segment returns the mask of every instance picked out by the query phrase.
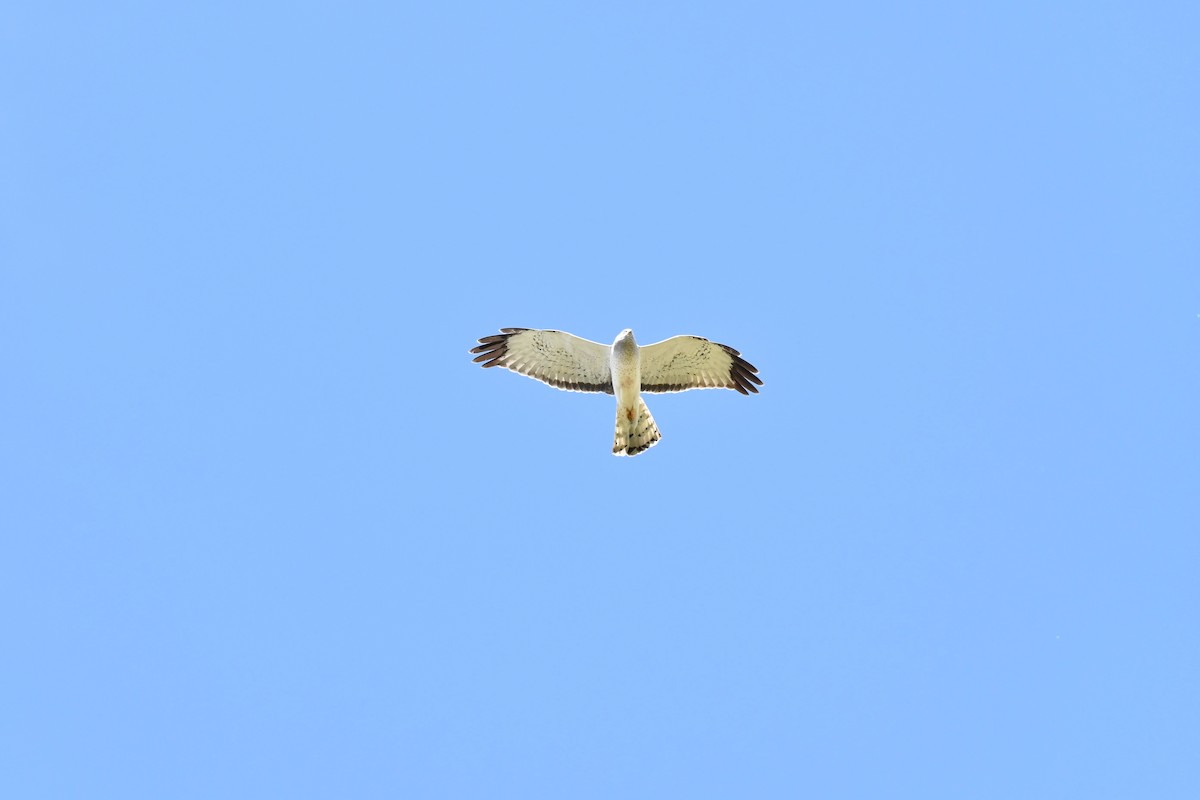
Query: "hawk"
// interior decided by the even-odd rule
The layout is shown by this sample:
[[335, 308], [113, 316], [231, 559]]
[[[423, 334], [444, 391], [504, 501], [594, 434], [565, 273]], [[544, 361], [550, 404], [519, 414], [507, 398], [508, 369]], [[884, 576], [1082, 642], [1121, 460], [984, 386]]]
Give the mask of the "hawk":
[[729, 388], [746, 395], [757, 392], [762, 383], [755, 368], [730, 347], [696, 336], [677, 336], [640, 348], [631, 329], [622, 330], [610, 347], [560, 331], [502, 327], [500, 334], [479, 338], [480, 345], [469, 350], [484, 368], [500, 366], [566, 391], [599, 392], [616, 395], [617, 409], [613, 455], [634, 456], [655, 445], [662, 438], [641, 394], [645, 392], [675, 392], [698, 388]]

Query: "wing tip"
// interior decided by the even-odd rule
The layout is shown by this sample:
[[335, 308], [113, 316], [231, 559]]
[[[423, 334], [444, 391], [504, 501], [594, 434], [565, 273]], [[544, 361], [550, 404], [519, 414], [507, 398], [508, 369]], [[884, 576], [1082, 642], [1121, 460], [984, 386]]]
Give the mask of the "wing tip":
[[752, 393], [759, 393], [757, 386], [762, 386], [764, 381], [756, 375], [759, 369], [742, 357], [739, 351], [727, 345], [720, 344], [718, 345], [731, 356], [730, 377], [734, 385], [730, 387], [735, 389], [744, 395]]
[[472, 359], [473, 363], [488, 362], [480, 364], [484, 368], [499, 366], [507, 353], [510, 334], [495, 334], [478, 339], [480, 344], [470, 349], [469, 354], [478, 354]]
[[472, 360], [476, 363], [493, 359], [490, 363], [482, 364], [483, 367], [496, 366], [507, 352], [509, 339], [515, 334], [530, 329], [522, 328], [500, 328], [501, 333], [482, 337], [477, 340], [479, 344], [467, 351], [471, 354], [481, 354]]

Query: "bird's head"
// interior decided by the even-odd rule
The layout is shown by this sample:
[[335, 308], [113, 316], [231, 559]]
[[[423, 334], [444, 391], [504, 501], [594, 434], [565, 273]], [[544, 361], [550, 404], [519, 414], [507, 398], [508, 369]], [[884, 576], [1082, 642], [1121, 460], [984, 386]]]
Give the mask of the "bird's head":
[[614, 346], [619, 344], [627, 346], [634, 345], [636, 344], [633, 333], [631, 329], [626, 328], [619, 333], [614, 342]]

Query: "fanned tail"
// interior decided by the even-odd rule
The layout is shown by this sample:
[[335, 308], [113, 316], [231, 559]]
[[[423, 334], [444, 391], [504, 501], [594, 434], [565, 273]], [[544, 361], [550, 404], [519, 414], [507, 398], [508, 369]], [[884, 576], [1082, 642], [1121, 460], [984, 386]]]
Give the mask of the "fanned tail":
[[639, 396], [636, 414], [633, 420], [628, 419], [630, 415], [627, 409], [618, 406], [613, 452], [617, 456], [634, 456], [655, 445], [661, 437], [653, 418], [643, 400]]

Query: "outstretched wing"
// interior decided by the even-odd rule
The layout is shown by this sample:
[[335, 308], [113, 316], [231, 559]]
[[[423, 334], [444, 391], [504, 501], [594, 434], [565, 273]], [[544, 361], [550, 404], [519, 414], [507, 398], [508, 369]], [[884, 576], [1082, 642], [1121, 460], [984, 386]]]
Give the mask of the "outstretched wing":
[[674, 392], [697, 388], [729, 388], [744, 394], [759, 392], [756, 386], [764, 383], [756, 375], [757, 369], [741, 357], [739, 352], [730, 347], [695, 336], [678, 336], [641, 348], [641, 392]]
[[484, 368], [499, 366], [536, 379], [560, 389], [572, 391], [613, 393], [609, 362], [610, 347], [560, 331], [517, 328], [501, 328], [501, 334], [479, 338], [480, 345], [469, 352], [479, 354], [473, 360], [481, 363]]

